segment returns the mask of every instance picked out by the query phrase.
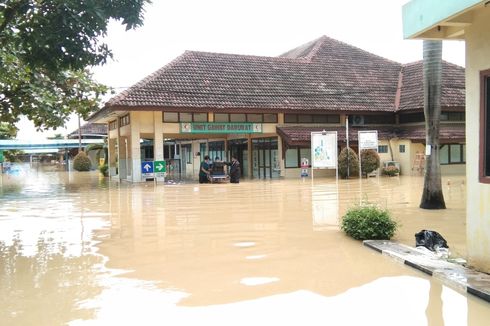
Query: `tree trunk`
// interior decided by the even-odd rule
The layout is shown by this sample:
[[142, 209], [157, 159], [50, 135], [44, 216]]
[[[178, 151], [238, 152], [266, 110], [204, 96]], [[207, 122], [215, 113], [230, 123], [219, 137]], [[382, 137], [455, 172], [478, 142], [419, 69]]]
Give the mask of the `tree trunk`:
[[424, 108], [426, 135], [426, 146], [430, 147], [430, 155], [426, 155], [424, 186], [420, 207], [426, 209], [446, 209], [442, 188], [439, 155], [440, 148], [439, 141], [439, 129], [441, 109], [441, 91], [442, 69], [442, 41], [430, 41], [423, 41], [424, 101]]

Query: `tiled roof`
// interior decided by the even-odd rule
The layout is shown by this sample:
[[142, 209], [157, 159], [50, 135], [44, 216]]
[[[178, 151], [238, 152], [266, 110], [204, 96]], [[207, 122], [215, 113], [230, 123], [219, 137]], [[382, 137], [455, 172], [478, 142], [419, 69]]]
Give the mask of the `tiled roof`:
[[[328, 131], [337, 131], [338, 139], [339, 142], [346, 142], [346, 132], [345, 127], [317, 127], [295, 126], [277, 126], [276, 129], [278, 133], [289, 146], [310, 146], [311, 132]], [[378, 130], [378, 138], [386, 140], [395, 137], [395, 129], [392, 127], [349, 127], [349, 140], [357, 143], [358, 135], [358, 131], [369, 130]]]
[[[404, 65], [402, 71], [403, 78], [399, 111], [408, 110], [418, 110], [423, 109], [424, 104], [423, 87], [423, 61], [416, 62]], [[442, 82], [441, 107], [446, 108], [465, 108], [465, 68], [443, 61], [442, 68]]]
[[[403, 65], [381, 57], [345, 43], [323, 36], [318, 39], [292, 50], [278, 57], [268, 57], [187, 51], [170, 63], [108, 101], [104, 110], [139, 110], [255, 112], [277, 112], [298, 111], [323, 112], [327, 111], [353, 113], [362, 112], [395, 112], [400, 72], [403, 71], [403, 77], [399, 110], [423, 109], [422, 74], [421, 63]], [[443, 105], [458, 107], [464, 106], [464, 69], [444, 62], [443, 80], [447, 85], [443, 87]], [[102, 114], [100, 110], [92, 117]]]
[[[107, 124], [101, 123], [87, 123], [80, 127], [82, 135], [83, 136], [92, 136], [107, 135], [108, 131]], [[68, 136], [68, 138], [78, 137], [79, 131], [79, 129], [74, 130], [76, 131], [71, 132]]]
[[[376, 127], [349, 127], [349, 140], [353, 142], [357, 142], [358, 136], [358, 131], [367, 130], [378, 130], [378, 139], [385, 140], [396, 137], [421, 142], [425, 142], [426, 136], [424, 126], [406, 127], [378, 126]], [[276, 128], [279, 135], [281, 136], [288, 146], [310, 146], [311, 132], [316, 132], [324, 130], [329, 131], [338, 131], [338, 142], [345, 142], [345, 127], [317, 127], [295, 126], [278, 126]], [[440, 134], [439, 138], [441, 143], [460, 142], [464, 142], [465, 138], [465, 128], [464, 124], [448, 124], [440, 126]]]
[[314, 43], [315, 53], [306, 59], [294, 59], [282, 57], [265, 57], [188, 51], [172, 62], [110, 100], [106, 105], [110, 107], [150, 107], [187, 109], [210, 108], [217, 110], [305, 110], [350, 111], [393, 111], [400, 64], [385, 59], [341, 42], [323, 36]]
[[[441, 143], [460, 142], [465, 142], [465, 124], [457, 124], [441, 124], [439, 132], [439, 139]], [[414, 141], [421, 141], [425, 142], [426, 138], [425, 126], [418, 126], [416, 127], [407, 127], [397, 130], [397, 135], [399, 138], [410, 139]]]

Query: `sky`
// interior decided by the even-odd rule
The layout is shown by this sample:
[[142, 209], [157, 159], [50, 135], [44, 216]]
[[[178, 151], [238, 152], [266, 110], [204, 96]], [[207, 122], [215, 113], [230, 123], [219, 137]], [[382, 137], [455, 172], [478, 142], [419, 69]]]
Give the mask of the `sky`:
[[[402, 19], [401, 8], [408, 0], [352, 0], [348, 1], [318, 0], [245, 0], [182, 0], [178, 1], [154, 0], [146, 9], [144, 25], [136, 30], [127, 31], [117, 22], [111, 22], [105, 40], [114, 54], [114, 59], [105, 65], [92, 68], [96, 80], [112, 87], [117, 94], [160, 68], [187, 50], [267, 56], [276, 56], [298, 46], [325, 35], [389, 59], [402, 63], [414, 62], [422, 59], [422, 41], [404, 40], [402, 34]], [[66, 134], [78, 128], [78, 120], [74, 118], [67, 123], [66, 128], [41, 133], [37, 133], [34, 127], [24, 119], [18, 124], [19, 130], [17, 139], [30, 139], [34, 137], [44, 137], [59, 133]], [[448, 41], [443, 44], [443, 59], [464, 66], [464, 41]]]

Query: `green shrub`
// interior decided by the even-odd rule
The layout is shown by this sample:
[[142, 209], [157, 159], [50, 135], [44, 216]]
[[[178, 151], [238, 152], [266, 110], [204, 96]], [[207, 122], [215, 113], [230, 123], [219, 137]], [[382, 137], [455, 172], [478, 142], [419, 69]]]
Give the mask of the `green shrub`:
[[106, 164], [104, 164], [99, 166], [99, 170], [102, 175], [106, 177], [108, 176], [108, 165]]
[[386, 175], [390, 176], [394, 176], [399, 174], [399, 169], [395, 166], [391, 165], [384, 168], [383, 169], [383, 174]]
[[73, 164], [74, 164], [74, 169], [78, 171], [89, 171], [91, 167], [91, 162], [89, 158], [85, 153], [86, 152], [81, 151], [75, 156]]
[[359, 173], [359, 162], [357, 154], [350, 148], [346, 147], [342, 149], [338, 158], [338, 172], [341, 178], [347, 178], [347, 157], [349, 164], [349, 176], [357, 176]]
[[386, 210], [382, 209], [375, 205], [371, 204], [364, 204], [350, 208], [342, 218], [341, 225], [341, 229], [348, 235], [358, 240], [365, 240], [369, 239], [374, 240], [389, 240], [394, 234], [398, 226], [396, 222], [391, 218], [390, 213]]
[[366, 176], [380, 167], [380, 160], [379, 155], [375, 150], [371, 149], [365, 149], [361, 151], [361, 163], [362, 175]]

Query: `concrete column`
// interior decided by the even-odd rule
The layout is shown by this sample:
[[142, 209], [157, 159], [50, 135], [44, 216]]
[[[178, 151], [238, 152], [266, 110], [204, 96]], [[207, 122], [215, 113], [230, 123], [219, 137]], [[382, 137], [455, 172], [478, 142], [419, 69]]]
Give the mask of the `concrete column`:
[[247, 150], [248, 152], [248, 167], [247, 165], [248, 171], [248, 175], [251, 180], [254, 177], [253, 174], [253, 162], [252, 141], [251, 134], [248, 134]]
[[130, 115], [130, 155], [132, 164], [131, 169], [132, 182], [140, 182], [144, 181], [141, 177], [141, 160], [140, 137], [140, 129], [139, 118], [137, 112], [131, 112]]
[[161, 112], [156, 112], [155, 110], [154, 115], [154, 159], [156, 160], [160, 160], [160, 161], [164, 159], [163, 144], [163, 125], [161, 117]]
[[109, 177], [115, 176], [116, 174], [116, 160], [117, 156], [116, 147], [117, 139], [115, 138], [110, 138], [109, 136], [108, 143], [108, 167]]
[[279, 136], [277, 137], [278, 141], [278, 152], [280, 167], [279, 165], [280, 171], [280, 177], [285, 177], [285, 159], [283, 153], [283, 141], [281, 137]]

